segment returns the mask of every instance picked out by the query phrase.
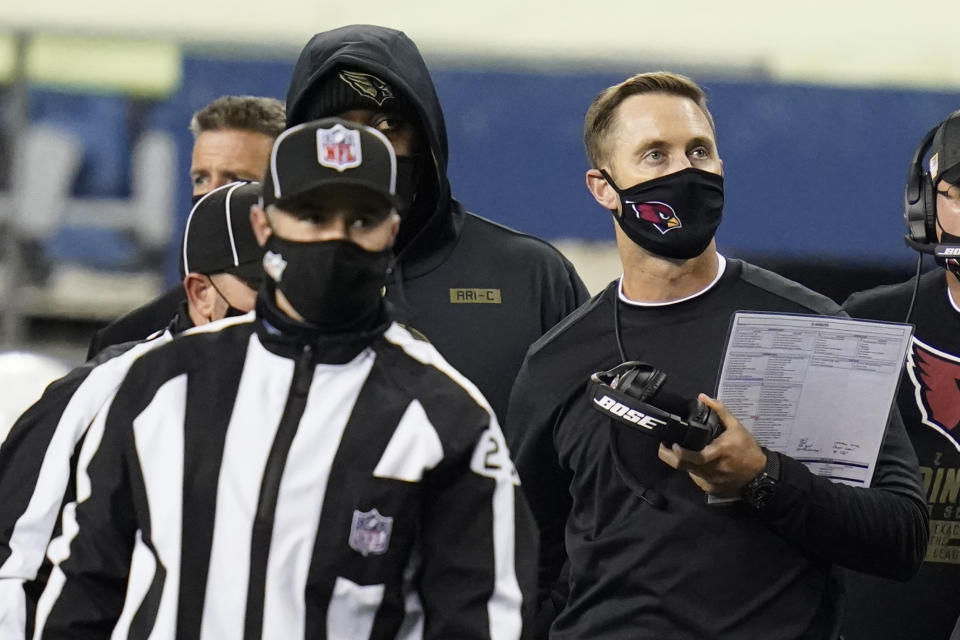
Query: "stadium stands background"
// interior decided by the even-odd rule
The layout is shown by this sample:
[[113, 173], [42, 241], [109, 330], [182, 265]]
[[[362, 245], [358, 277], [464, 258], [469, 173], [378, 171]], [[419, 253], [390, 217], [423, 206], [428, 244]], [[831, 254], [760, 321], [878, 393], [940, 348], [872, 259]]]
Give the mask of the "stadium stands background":
[[[33, 123], [50, 123], [70, 129], [82, 141], [83, 159], [70, 191], [74, 199], [131, 197], [130, 159], [136, 140], [146, 131], [165, 131], [176, 143], [174, 232], [163, 257], [139, 255], [128, 231], [71, 227], [67, 210], [64, 227], [44, 242], [52, 263], [111, 273], [150, 267], [159, 275], [154, 287], [176, 281], [176, 241], [189, 208], [188, 166], [192, 140], [186, 126], [192, 112], [220, 94], [283, 95], [298, 49], [313, 32], [352, 22], [372, 22], [402, 27], [422, 46], [446, 113], [451, 152], [450, 173], [455, 195], [471, 210], [500, 223], [549, 239], [571, 255], [593, 291], [617, 274], [610, 216], [594, 203], [583, 186], [582, 117], [596, 92], [636, 72], [664, 68], [688, 73], [706, 88], [718, 127], [718, 141], [726, 176], [726, 210], [718, 241], [721, 252], [772, 267], [841, 301], [850, 291], [909, 277], [916, 257], [902, 242], [903, 183], [910, 154], [925, 130], [960, 106], [960, 69], [953, 64], [960, 45], [945, 38], [924, 40], [925, 48], [914, 47], [903, 34], [918, 32], [945, 2], [928, 4], [922, 17], [880, 4], [810, 2], [801, 7], [775, 7], [763, 2], [730, 2], [706, 12], [701, 3], [685, 0], [650, 12], [644, 3], [612, 2], [590, 8], [575, 3], [401, 3], [372, 2], [355, 9], [289, 0], [272, 3], [271, 16], [238, 16], [234, 7], [167, 2], [164, 10], [103, 2], [103, 10], [91, 13], [64, 2], [45, 3], [46, 9], [19, 7], [0, 19], [0, 161], [0, 188], [9, 191], [18, 133]], [[51, 306], [24, 316], [25, 326], [0, 347], [83, 342], [101, 319], [94, 313], [63, 314]], [[149, 286], [131, 297], [150, 295]]]

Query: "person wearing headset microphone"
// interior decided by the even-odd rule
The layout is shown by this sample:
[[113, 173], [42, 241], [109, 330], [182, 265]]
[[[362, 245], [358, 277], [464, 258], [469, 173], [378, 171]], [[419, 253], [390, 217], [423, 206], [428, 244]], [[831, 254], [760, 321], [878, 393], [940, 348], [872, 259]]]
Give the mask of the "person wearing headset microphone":
[[[896, 401], [919, 460], [930, 519], [930, 535], [926, 556], [916, 578], [904, 585], [852, 573], [848, 579], [849, 602], [844, 631], [846, 639], [947, 638], [960, 615], [960, 600], [955, 591], [960, 582], [960, 109], [933, 128], [924, 136], [910, 163], [905, 194], [906, 244], [918, 252], [917, 275], [907, 281], [852, 294], [843, 305], [850, 316], [914, 323], [915, 330]], [[921, 274], [922, 257], [931, 253], [940, 267]]]
[[[870, 489], [835, 484], [789, 456], [763, 449], [724, 405], [700, 392], [715, 390], [730, 318], [739, 310], [813, 314], [840, 314], [837, 304], [776, 274], [719, 254], [713, 237], [723, 211], [723, 166], [717, 150], [715, 129], [702, 89], [687, 77], [665, 72], [639, 74], [600, 93], [587, 111], [584, 136], [590, 167], [586, 174], [587, 188], [602, 207], [612, 213], [624, 274], [531, 346], [511, 394], [505, 431], [524, 489], [541, 531], [538, 634], [556, 639], [838, 638], [843, 593], [836, 566], [847, 566], [901, 579], [910, 578], [922, 559], [928, 529], [917, 464], [897, 411], [892, 411]], [[680, 438], [698, 432], [718, 436], [706, 445]], [[708, 503], [708, 495], [741, 500], [720, 505]]]

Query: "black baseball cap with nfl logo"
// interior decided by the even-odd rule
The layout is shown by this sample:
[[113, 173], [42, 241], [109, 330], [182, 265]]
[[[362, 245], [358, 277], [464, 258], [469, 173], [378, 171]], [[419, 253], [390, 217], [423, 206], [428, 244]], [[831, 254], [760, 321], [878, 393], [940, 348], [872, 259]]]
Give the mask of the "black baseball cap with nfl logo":
[[321, 200], [327, 194], [347, 189], [371, 197], [385, 208], [397, 207], [395, 196], [397, 163], [393, 147], [384, 135], [371, 127], [336, 118], [326, 118], [295, 126], [283, 132], [275, 141], [264, 180], [261, 204], [263, 208], [273, 205], [283, 208], [284, 203], [302, 201], [306, 198]]

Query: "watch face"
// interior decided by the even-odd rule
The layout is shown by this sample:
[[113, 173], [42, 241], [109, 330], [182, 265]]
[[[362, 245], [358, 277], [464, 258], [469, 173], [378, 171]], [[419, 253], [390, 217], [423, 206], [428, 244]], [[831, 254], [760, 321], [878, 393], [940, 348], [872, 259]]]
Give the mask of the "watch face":
[[772, 481], [766, 480], [759, 486], [755, 494], [755, 502], [761, 507], [769, 498], [773, 496], [775, 487]]
[[745, 497], [746, 501], [756, 508], [762, 508], [775, 492], [776, 486], [776, 481], [765, 473], [763, 473], [748, 485]]

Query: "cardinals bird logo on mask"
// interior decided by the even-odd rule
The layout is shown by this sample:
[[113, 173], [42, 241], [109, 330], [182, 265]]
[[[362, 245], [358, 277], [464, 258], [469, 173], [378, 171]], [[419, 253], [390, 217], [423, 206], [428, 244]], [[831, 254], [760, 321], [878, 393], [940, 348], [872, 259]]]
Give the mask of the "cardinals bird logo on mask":
[[619, 196], [623, 215], [614, 217], [625, 234], [635, 243], [653, 254], [675, 259], [689, 259], [700, 255], [710, 243], [721, 221], [724, 198], [722, 175], [689, 167], [683, 170], [640, 183], [628, 189], [620, 189], [606, 171], [601, 170], [602, 175]]
[[668, 204], [659, 202], [644, 202], [646, 203], [633, 204], [632, 207], [639, 219], [647, 221], [662, 234], [682, 228], [682, 223], [672, 208]]

